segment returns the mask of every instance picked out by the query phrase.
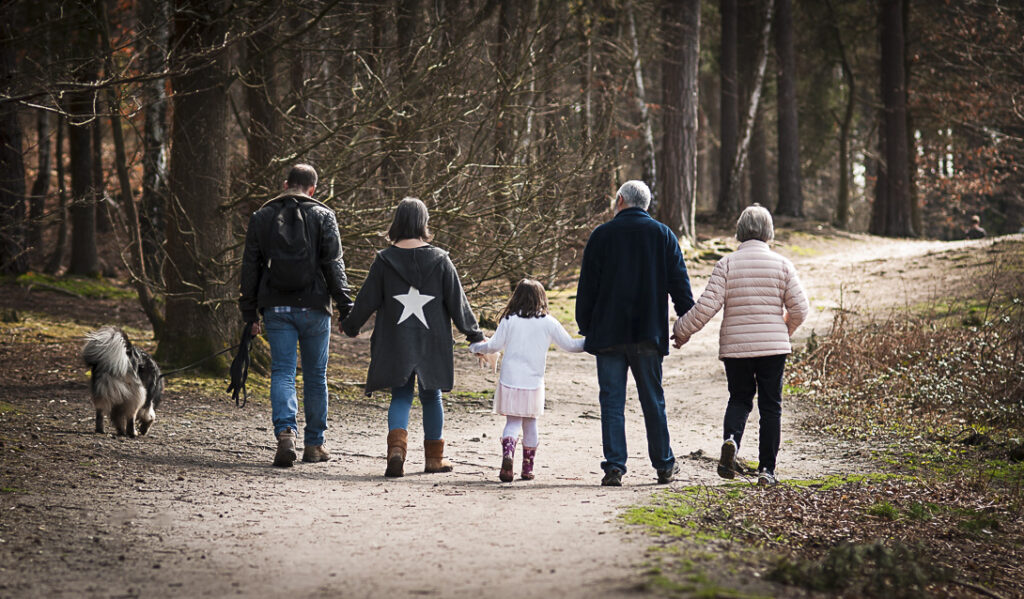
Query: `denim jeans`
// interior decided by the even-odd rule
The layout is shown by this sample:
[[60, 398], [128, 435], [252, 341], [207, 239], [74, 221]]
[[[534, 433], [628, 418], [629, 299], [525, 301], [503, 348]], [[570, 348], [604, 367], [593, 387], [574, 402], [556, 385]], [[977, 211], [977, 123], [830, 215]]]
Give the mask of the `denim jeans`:
[[670, 443], [662, 384], [662, 363], [663, 357], [659, 351], [644, 344], [617, 347], [615, 351], [597, 354], [597, 369], [600, 392], [599, 397], [601, 409], [602, 439], [605, 458], [600, 467], [607, 472], [611, 467], [626, 473], [627, 448], [625, 432], [626, 370], [632, 371], [644, 417], [648, 444], [648, 452], [652, 466], [657, 470], [671, 469], [675, 462]]
[[[428, 390], [423, 388], [420, 381], [419, 388], [419, 395], [423, 410], [424, 440], [438, 440], [443, 438], [444, 415], [440, 389]], [[414, 381], [418, 378], [414, 372], [404, 386], [392, 388], [392, 397], [388, 412], [388, 429], [408, 429], [410, 413], [414, 395]]]
[[748, 358], [724, 358], [724, 363], [730, 396], [724, 419], [724, 441], [731, 436], [739, 448], [746, 423], [753, 406], [753, 396], [757, 393], [760, 422], [759, 453], [759, 467], [774, 473], [780, 444], [783, 378], [786, 354]]
[[328, 397], [326, 375], [331, 322], [331, 315], [318, 310], [275, 312], [268, 308], [264, 312], [264, 326], [271, 351], [271, 388], [270, 395], [275, 436], [288, 427], [297, 432], [296, 357], [296, 345], [301, 353], [303, 380], [303, 399], [305, 421], [304, 436], [305, 445], [313, 446], [322, 445], [327, 427]]

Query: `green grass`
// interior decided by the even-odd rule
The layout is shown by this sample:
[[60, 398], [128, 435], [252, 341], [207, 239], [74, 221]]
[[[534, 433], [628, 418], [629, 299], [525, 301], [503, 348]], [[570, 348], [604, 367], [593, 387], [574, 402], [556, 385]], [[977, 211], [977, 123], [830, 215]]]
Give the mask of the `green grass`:
[[[699, 524], [694, 517], [713, 507], [723, 510], [724, 502], [717, 497], [704, 493], [702, 487], [690, 487], [679, 490], [664, 491], [653, 496], [651, 504], [631, 507], [621, 517], [625, 523], [643, 527], [647, 532], [681, 538], [692, 538], [700, 540], [731, 539], [734, 535], [726, 528]], [[727, 492], [727, 497], [737, 497], [743, 493], [738, 489], [732, 489]], [[747, 487], [746, 483], [731, 483], [723, 487]]]
[[811, 248], [795, 245], [789, 245], [784, 248], [793, 254], [798, 256], [807, 257], [819, 255], [821, 251], [817, 249]]
[[87, 277], [75, 277], [71, 276], [59, 277], [38, 273], [30, 272], [19, 276], [14, 280], [19, 284], [26, 287], [34, 285], [47, 286], [61, 289], [72, 294], [92, 299], [137, 299], [136, 291], [118, 285], [110, 280], [100, 277], [91, 278]]
[[17, 407], [12, 404], [5, 402], [0, 401], [0, 414], [11, 413], [18, 413]]
[[863, 484], [896, 479], [906, 479], [911, 477], [890, 473], [873, 472], [862, 475], [833, 475], [817, 479], [787, 480], [786, 483], [794, 486], [815, 488], [824, 491], [832, 490], [851, 483]]
[[566, 288], [547, 291], [548, 305], [549, 313], [562, 323], [573, 334], [575, 334], [575, 308], [576, 292], [575, 288]]
[[900, 514], [898, 509], [889, 502], [885, 500], [881, 500], [868, 507], [867, 512], [870, 515], [889, 520], [894, 520], [898, 519]]
[[1000, 529], [1000, 524], [999, 520], [991, 515], [983, 513], [966, 513], [967, 517], [959, 522], [957, 527], [975, 536], [987, 536]]
[[802, 395], [807, 393], [810, 390], [800, 385], [793, 385], [786, 383], [783, 387], [783, 395]]
[[916, 502], [911, 504], [906, 513], [909, 518], [913, 520], [924, 521], [928, 521], [932, 519], [933, 515], [937, 510], [937, 506], [930, 503], [924, 503]]

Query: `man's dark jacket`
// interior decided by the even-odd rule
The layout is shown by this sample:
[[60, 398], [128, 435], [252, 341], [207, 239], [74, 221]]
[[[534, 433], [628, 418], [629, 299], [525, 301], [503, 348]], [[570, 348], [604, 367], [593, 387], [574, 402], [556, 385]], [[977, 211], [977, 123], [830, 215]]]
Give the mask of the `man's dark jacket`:
[[422, 389], [452, 390], [454, 381], [452, 323], [473, 343], [484, 339], [464, 292], [456, 269], [445, 250], [430, 245], [414, 248], [390, 247], [378, 253], [358, 294], [352, 311], [341, 325], [348, 336], [356, 336], [362, 326], [372, 314], [376, 315], [371, 341], [371, 357], [365, 390], [367, 394], [375, 390], [404, 386], [413, 373], [417, 373]]
[[669, 228], [655, 220], [644, 209], [632, 207], [621, 210], [612, 220], [597, 227], [592, 233], [584, 250], [576, 300], [576, 320], [581, 334], [586, 336], [584, 350], [593, 354], [627, 344], [652, 342], [664, 356], [668, 354], [668, 297], [672, 299], [677, 316], [685, 314], [694, 304], [687, 271], [677, 238]]
[[[264, 308], [280, 306], [305, 307], [331, 312], [331, 298], [335, 300], [341, 319], [348, 315], [352, 305], [342, 254], [339, 231], [335, 214], [330, 208], [310, 197], [296, 191], [288, 191], [267, 202], [250, 217], [243, 256], [239, 305], [245, 322], [255, 322]], [[269, 286], [266, 250], [269, 246], [270, 224], [283, 202], [303, 202], [308, 237], [317, 257], [321, 276], [315, 277], [311, 287], [293, 292], [282, 291]]]

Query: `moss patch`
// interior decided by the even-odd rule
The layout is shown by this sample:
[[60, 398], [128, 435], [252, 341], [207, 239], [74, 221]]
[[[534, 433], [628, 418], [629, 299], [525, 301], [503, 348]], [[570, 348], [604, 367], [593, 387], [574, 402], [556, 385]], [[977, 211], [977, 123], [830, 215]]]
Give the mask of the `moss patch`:
[[137, 299], [137, 293], [133, 290], [119, 284], [112, 280], [99, 277], [77, 277], [73, 276], [57, 277], [40, 273], [29, 272], [19, 276], [14, 280], [23, 287], [48, 288], [58, 290], [74, 296], [93, 299], [111, 299], [128, 300]]

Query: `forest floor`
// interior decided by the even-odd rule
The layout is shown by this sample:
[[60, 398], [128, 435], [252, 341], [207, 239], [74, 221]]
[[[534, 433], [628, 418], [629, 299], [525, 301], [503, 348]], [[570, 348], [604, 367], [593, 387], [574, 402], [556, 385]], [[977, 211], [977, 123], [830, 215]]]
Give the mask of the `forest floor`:
[[[136, 303], [121, 295], [78, 288], [73, 295], [25, 279], [0, 286], [0, 597], [277, 596], [320, 597], [434, 596], [463, 597], [505, 593], [520, 597], [615, 597], [656, 593], [686, 596], [797, 595], [833, 592], [764, 579], [765, 555], [747, 556], [735, 547], [758, 542], [679, 533], [681, 518], [657, 507], [695, 493], [754, 493], [750, 480], [724, 487], [714, 472], [727, 387], [717, 354], [718, 318], [663, 362], [671, 440], [683, 473], [672, 485], [658, 486], [647, 458], [642, 416], [631, 384], [626, 414], [631, 468], [619, 489], [599, 487], [601, 450], [597, 384], [592, 356], [552, 351], [548, 360], [546, 412], [541, 421], [536, 481], [498, 482], [502, 418], [489, 413], [496, 375], [479, 369], [463, 343], [456, 351], [456, 390], [446, 397], [445, 435], [454, 473], [424, 474], [418, 406], [414, 408], [405, 478], [383, 479], [387, 397], [360, 393], [369, 351], [368, 334], [353, 340], [333, 335], [329, 373], [332, 399], [327, 440], [331, 462], [271, 468], [274, 445], [265, 380], [253, 375], [249, 405], [238, 410], [223, 391], [228, 382], [184, 376], [170, 378], [158, 419], [147, 437], [128, 439], [94, 433], [86, 370], [78, 356], [83, 333], [103, 325], [118, 325], [149, 350], [151, 334]], [[984, 276], [994, 254], [1021, 251], [1021, 238], [950, 242], [885, 239], [810, 229], [780, 231], [778, 249], [795, 262], [814, 309], [797, 340], [814, 343], [830, 332], [836, 313], [881, 314], [934, 301]], [[878, 455], [875, 436], [833, 435], [808, 424], [818, 406], [806, 395], [785, 405], [779, 474], [784, 483], [756, 496], [772, 510], [792, 512], [791, 502], [806, 503], [799, 481], [832, 481], [895, 470]], [[573, 289], [551, 293], [554, 314], [569, 324]], [[714, 262], [689, 262], [696, 294], [703, 288]], [[753, 414], [740, 458], [756, 458], [757, 418]], [[1004, 523], [999, 532], [1020, 552], [1020, 526]], [[985, 583], [1011, 596], [1024, 593], [997, 581]], [[669, 516], [665, 524], [636, 515]]]

